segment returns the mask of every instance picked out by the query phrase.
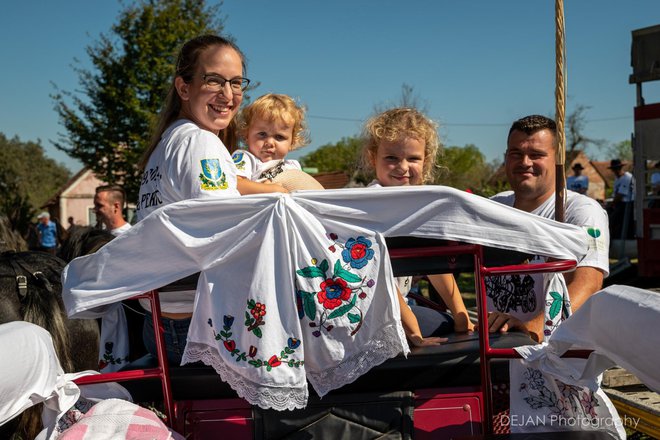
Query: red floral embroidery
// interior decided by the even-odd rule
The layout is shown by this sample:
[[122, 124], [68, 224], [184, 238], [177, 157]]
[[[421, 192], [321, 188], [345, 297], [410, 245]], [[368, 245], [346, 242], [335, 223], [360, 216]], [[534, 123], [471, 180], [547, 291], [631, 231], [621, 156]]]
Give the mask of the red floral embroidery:
[[321, 291], [317, 293], [318, 301], [327, 309], [333, 309], [341, 305], [343, 301], [349, 300], [351, 293], [351, 288], [347, 286], [346, 281], [340, 278], [334, 279], [326, 279], [320, 286]]

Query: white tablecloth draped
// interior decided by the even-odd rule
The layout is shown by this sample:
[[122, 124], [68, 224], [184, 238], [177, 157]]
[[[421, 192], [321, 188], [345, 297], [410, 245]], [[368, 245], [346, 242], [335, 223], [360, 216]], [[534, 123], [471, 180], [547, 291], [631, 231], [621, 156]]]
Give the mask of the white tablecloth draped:
[[[633, 373], [652, 390], [660, 392], [660, 374], [658, 368], [660, 364], [660, 294], [628, 286], [612, 285], [594, 294], [572, 315], [559, 326], [545, 343], [534, 346], [524, 346], [516, 349], [524, 359], [512, 371], [512, 415], [519, 407], [521, 412], [536, 417], [540, 414], [547, 421], [546, 428], [553, 430], [580, 429], [596, 429], [607, 430], [620, 438], [625, 438], [624, 430], [615, 408], [600, 387], [601, 375], [606, 369], [618, 365]], [[587, 359], [560, 358], [569, 349], [594, 350]], [[553, 390], [552, 396], [540, 393], [546, 386]], [[537, 404], [530, 411], [530, 403]]]
[[214, 367], [223, 379], [254, 405], [279, 409], [300, 408], [307, 403], [306, 377], [320, 395], [352, 381], [374, 366], [408, 349], [399, 319], [399, 312], [384, 236], [410, 236], [456, 240], [557, 258], [581, 260], [589, 244], [587, 233], [581, 228], [538, 217], [476, 196], [445, 187], [429, 186], [410, 188], [357, 189], [260, 195], [218, 200], [189, 200], [162, 207], [96, 253], [72, 261], [63, 272], [64, 300], [70, 317], [85, 317], [88, 309], [101, 310], [111, 304], [201, 271], [193, 318], [183, 361], [201, 360]]

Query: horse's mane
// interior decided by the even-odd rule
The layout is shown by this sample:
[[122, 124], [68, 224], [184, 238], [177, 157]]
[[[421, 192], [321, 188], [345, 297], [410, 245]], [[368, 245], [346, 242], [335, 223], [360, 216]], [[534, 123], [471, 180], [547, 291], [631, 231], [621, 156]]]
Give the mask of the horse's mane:
[[27, 245], [25, 241], [18, 232], [12, 229], [8, 218], [4, 215], [0, 215], [0, 252], [11, 250], [18, 251], [27, 251]]
[[[65, 265], [64, 261], [50, 254], [41, 252], [9, 252], [0, 253], [0, 291], [3, 295], [3, 301], [11, 301], [15, 305], [2, 307], [5, 312], [18, 309], [24, 321], [33, 323], [42, 327], [50, 332], [61, 363], [65, 371], [72, 372], [74, 368], [69, 352], [70, 343], [65, 321], [64, 309], [61, 297], [61, 272]], [[23, 276], [27, 282], [27, 289], [23, 295], [19, 290], [17, 276]]]
[[[31, 322], [44, 328], [51, 334], [58, 357], [65, 373], [94, 368], [98, 359], [98, 324], [92, 320], [66, 320], [61, 294], [61, 273], [66, 263], [74, 258], [93, 252], [114, 238], [109, 232], [87, 227], [75, 227], [70, 231], [70, 235], [60, 249], [60, 258], [44, 252], [6, 252], [0, 253], [0, 323], [18, 320]], [[42, 405], [36, 405], [23, 412], [20, 416], [0, 427], [0, 438], [6, 438], [15, 433], [20, 438], [34, 438], [41, 429], [41, 413]], [[23, 297], [19, 292], [17, 281], [16, 265], [20, 275], [27, 277], [28, 287]], [[13, 232], [0, 216], [0, 241], [10, 236], [7, 232]], [[9, 251], [20, 247], [12, 245], [7, 247]], [[0, 252], [5, 250], [0, 242]]]
[[60, 249], [58, 254], [64, 261], [69, 262], [75, 258], [95, 252], [101, 247], [111, 241], [114, 237], [110, 232], [98, 229], [88, 226], [75, 226], [69, 233], [69, 237], [63, 244]]

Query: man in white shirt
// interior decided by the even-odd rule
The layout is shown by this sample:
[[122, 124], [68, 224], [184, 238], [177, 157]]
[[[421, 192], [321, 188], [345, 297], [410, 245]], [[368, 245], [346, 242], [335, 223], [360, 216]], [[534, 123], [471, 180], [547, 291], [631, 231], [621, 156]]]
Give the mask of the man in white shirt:
[[613, 188], [613, 195], [612, 208], [610, 220], [610, 231], [612, 239], [628, 239], [634, 237], [634, 229], [633, 206], [635, 197], [635, 180], [631, 173], [622, 169], [627, 164], [619, 159], [613, 159], [608, 168], [612, 170], [616, 177]]
[[[552, 119], [538, 115], [531, 115], [514, 122], [509, 132], [505, 157], [505, 167], [507, 179], [513, 191], [507, 191], [492, 197], [495, 201], [547, 218], [554, 218], [555, 200], [555, 152], [557, 147], [556, 124]], [[489, 315], [489, 328], [491, 332], [515, 329], [527, 331], [533, 339], [541, 342], [548, 333], [545, 317], [546, 294], [541, 276], [515, 275], [506, 277], [488, 277], [487, 284]], [[608, 250], [609, 246], [608, 221], [606, 213], [595, 200], [568, 190], [565, 208], [565, 222], [581, 226], [588, 232], [591, 241], [589, 253], [579, 264], [574, 272], [564, 274], [571, 306], [564, 304], [566, 308], [578, 309], [591, 295], [602, 287], [603, 279], [609, 272]]]
[[94, 208], [98, 221], [103, 224], [108, 231], [115, 236], [118, 236], [130, 229], [131, 225], [123, 218], [123, 209], [125, 198], [125, 192], [120, 186], [107, 185], [97, 187], [94, 199]]

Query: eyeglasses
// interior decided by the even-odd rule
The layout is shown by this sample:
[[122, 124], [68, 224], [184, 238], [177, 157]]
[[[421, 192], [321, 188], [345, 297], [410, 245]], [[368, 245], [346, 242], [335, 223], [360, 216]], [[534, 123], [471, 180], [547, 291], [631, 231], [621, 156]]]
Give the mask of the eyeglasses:
[[203, 74], [202, 79], [206, 87], [210, 90], [216, 92], [222, 91], [228, 82], [233, 93], [240, 94], [248, 87], [250, 80], [246, 78], [241, 77], [237, 77], [230, 79], [226, 79], [216, 74]]

